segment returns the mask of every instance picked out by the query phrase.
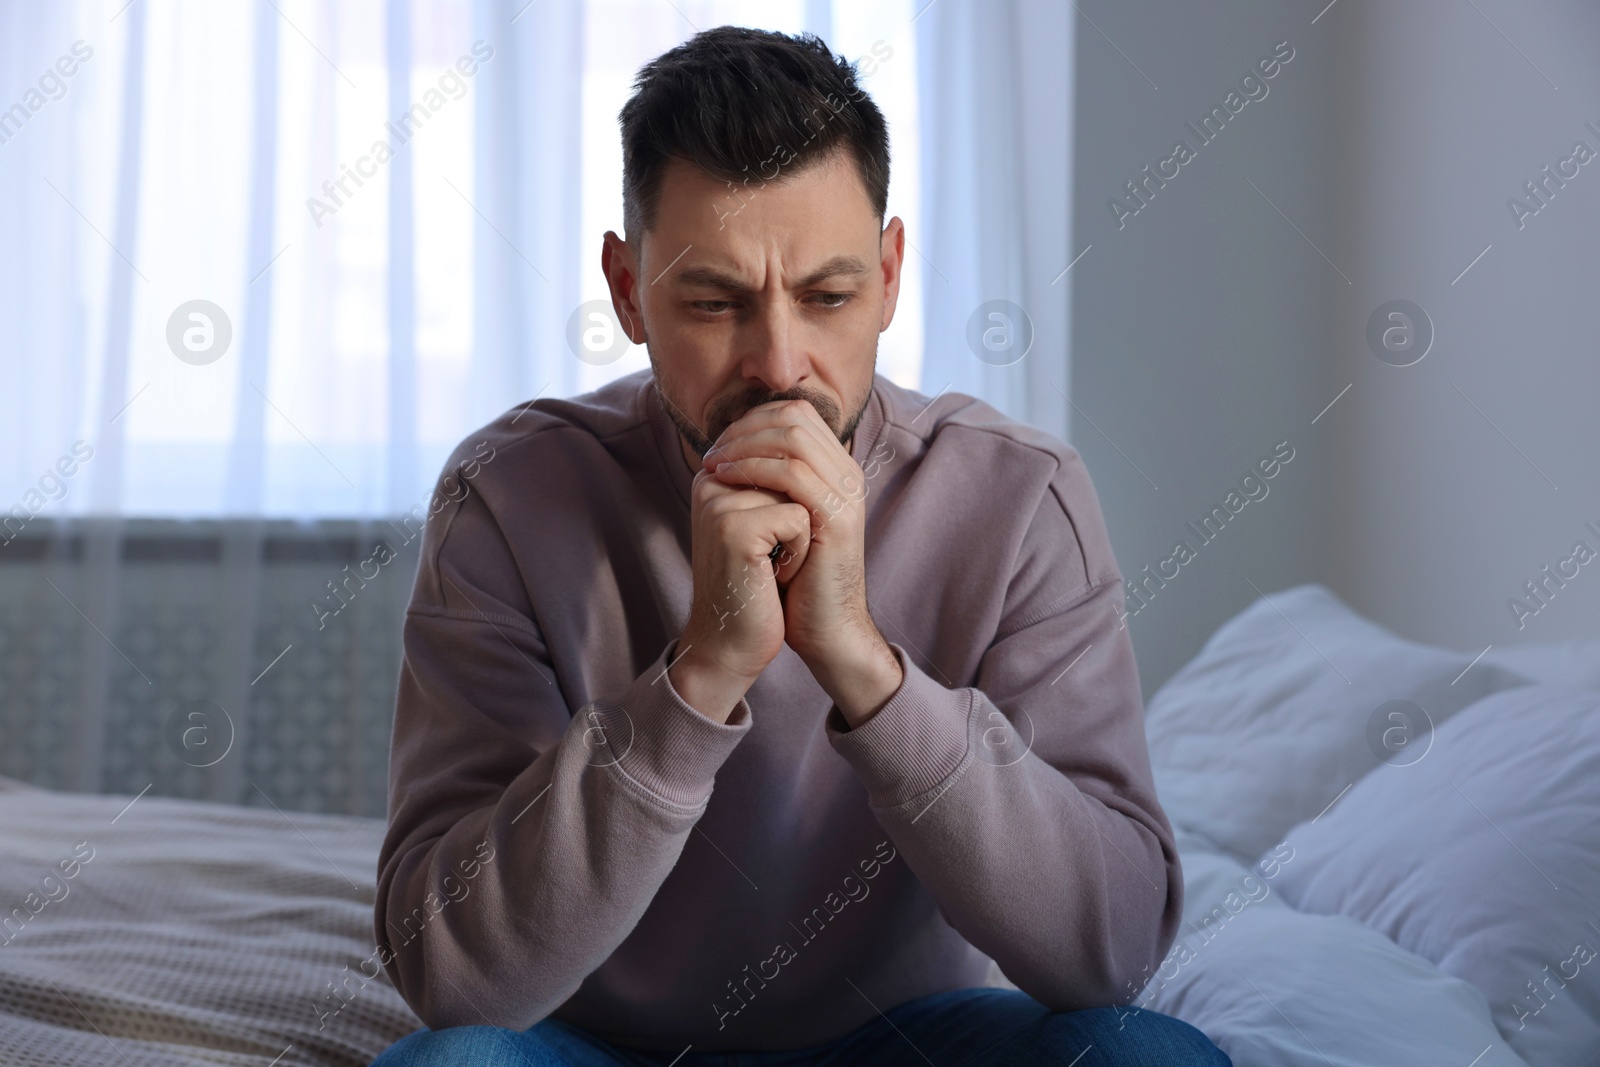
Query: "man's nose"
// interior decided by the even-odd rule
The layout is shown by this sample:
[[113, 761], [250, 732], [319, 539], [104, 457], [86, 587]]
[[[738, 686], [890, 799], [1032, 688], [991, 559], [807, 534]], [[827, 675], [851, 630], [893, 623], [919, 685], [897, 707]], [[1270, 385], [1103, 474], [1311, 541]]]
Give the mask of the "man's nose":
[[745, 340], [744, 369], [745, 376], [759, 379], [775, 392], [788, 390], [800, 382], [810, 371], [807, 333], [799, 317], [799, 309], [786, 299], [766, 303], [752, 320]]

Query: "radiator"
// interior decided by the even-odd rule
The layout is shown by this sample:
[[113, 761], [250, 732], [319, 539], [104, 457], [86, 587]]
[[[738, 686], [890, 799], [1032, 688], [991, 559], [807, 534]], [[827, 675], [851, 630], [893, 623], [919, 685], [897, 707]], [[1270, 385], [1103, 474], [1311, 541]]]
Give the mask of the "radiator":
[[388, 747], [400, 658], [400, 632], [421, 541], [415, 521], [239, 522], [71, 519], [32, 522], [0, 544], [0, 774], [51, 788], [129, 794], [149, 793], [284, 809], [382, 817], [385, 813]]

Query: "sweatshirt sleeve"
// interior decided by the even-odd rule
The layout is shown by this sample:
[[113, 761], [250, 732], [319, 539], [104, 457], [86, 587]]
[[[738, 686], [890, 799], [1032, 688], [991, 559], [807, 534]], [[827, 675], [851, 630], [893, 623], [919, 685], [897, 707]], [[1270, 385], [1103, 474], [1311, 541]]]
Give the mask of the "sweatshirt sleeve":
[[403, 656], [391, 747], [388, 828], [380, 853], [375, 918], [379, 956], [399, 993], [429, 1028], [487, 1024], [521, 1030], [536, 1024], [569, 997], [632, 930], [673, 866], [711, 795], [714, 774], [751, 726], [750, 708], [742, 698], [726, 723], [716, 723], [684, 702], [665, 673], [679, 642], [673, 637], [629, 684], [574, 708], [538, 629], [514, 556], [480, 493], [469, 491], [426, 523], [415, 589], [403, 626]]
[[883, 707], [859, 728], [849, 729], [835, 704], [825, 722], [830, 742], [863, 780], [875, 815], [957, 933], [991, 958], [1017, 987], [1056, 1012], [1126, 1003], [1135, 998], [1174, 941], [1182, 915], [1182, 874], [1171, 827], [1156, 797], [1146, 743], [1139, 678], [1124, 615], [1122, 585], [1086, 471], [1073, 455], [1042, 500], [1024, 539], [999, 629], [981, 659], [975, 687], [951, 688], [912, 661], [902, 644], [889, 642], [904, 671], [904, 681]]

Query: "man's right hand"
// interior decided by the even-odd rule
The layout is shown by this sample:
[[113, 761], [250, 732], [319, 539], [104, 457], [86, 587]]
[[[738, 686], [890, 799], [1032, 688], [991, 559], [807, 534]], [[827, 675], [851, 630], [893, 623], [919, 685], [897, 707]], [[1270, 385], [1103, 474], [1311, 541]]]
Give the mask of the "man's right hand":
[[[668, 673], [673, 686], [688, 704], [717, 722], [725, 722], [743, 695], [782, 648], [785, 620], [778, 584], [787, 582], [803, 564], [811, 533], [810, 512], [783, 493], [755, 487], [740, 488], [723, 483], [705, 469], [694, 476], [691, 515], [693, 594], [690, 615]], [[768, 555], [779, 541], [785, 544], [776, 573]]]

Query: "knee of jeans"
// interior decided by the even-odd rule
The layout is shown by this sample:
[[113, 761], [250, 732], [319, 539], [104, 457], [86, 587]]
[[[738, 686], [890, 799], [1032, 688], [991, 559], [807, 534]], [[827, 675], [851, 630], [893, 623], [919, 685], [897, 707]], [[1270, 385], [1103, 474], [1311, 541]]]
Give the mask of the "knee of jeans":
[[516, 1062], [514, 1032], [502, 1028], [485, 1025], [469, 1025], [436, 1030], [423, 1029], [414, 1032], [393, 1045], [372, 1062], [371, 1067], [452, 1067], [463, 1064], [486, 1065], [510, 1064]]
[[1120, 1044], [1131, 1049], [1144, 1049], [1183, 1059], [1161, 1060], [1195, 1067], [1231, 1067], [1232, 1060], [1198, 1028], [1178, 1018], [1130, 1005], [1123, 1005], [1052, 1014], [1051, 1023], [1094, 1038], [1096, 1044], [1114, 1048]]

